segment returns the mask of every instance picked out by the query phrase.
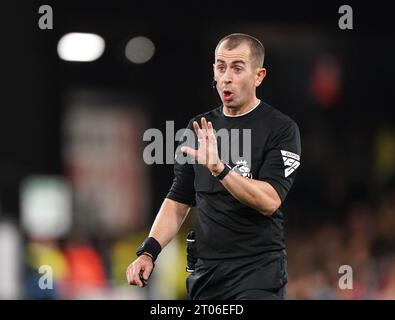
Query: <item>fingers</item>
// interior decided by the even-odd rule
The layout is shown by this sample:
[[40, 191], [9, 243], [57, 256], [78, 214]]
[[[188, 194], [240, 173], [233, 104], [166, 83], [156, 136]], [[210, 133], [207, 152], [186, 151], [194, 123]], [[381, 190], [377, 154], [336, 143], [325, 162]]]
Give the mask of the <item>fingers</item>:
[[214, 137], [213, 132], [213, 127], [211, 122], [207, 122], [206, 118], [202, 117], [201, 119], [202, 129], [203, 133], [204, 131], [204, 135], [206, 139], [212, 139]]
[[208, 132], [209, 138], [211, 138], [215, 137], [214, 131], [213, 127], [212, 122], [209, 121], [208, 124]]
[[[136, 285], [140, 287], [142, 287], [143, 284], [142, 283], [138, 276], [139, 273], [141, 269], [141, 266], [134, 263], [130, 265], [129, 265], [126, 272], [127, 280], [129, 285]], [[136, 276], [137, 274], [137, 278]]]
[[131, 265], [133, 264], [129, 265], [126, 272], [127, 280], [129, 285], [137, 285], [134, 283], [133, 276], [133, 265]]
[[134, 284], [140, 287], [141, 289], [144, 286], [142, 281], [140, 280], [140, 276], [139, 276], [141, 269], [141, 267], [139, 266], [134, 268], [133, 269], [133, 273], [132, 284]]
[[193, 124], [195, 132], [198, 138], [198, 139], [209, 138], [214, 132], [212, 122], [208, 122], [205, 117], [202, 117], [201, 120], [201, 129], [197, 121], [193, 121], [195, 122]]
[[191, 156], [195, 159], [198, 159], [198, 151], [190, 147], [182, 146], [180, 150], [181, 150], [181, 152], [185, 153]]
[[147, 279], [149, 278], [151, 273], [152, 273], [152, 268], [150, 271], [149, 268], [146, 268], [143, 273], [143, 277], [145, 280], [149, 280]]
[[199, 140], [202, 139], [203, 139], [203, 133], [199, 126], [199, 125], [196, 120], [195, 122], [194, 120], [193, 125], [195, 133]]
[[149, 277], [152, 272], [153, 268], [153, 267], [152, 263], [142, 260], [142, 261], [138, 259], [137, 260], [128, 266], [126, 273], [127, 280], [129, 285], [136, 285], [141, 288], [145, 286], [141, 280], [140, 278], [141, 274], [144, 280], [148, 280]]
[[198, 150], [195, 150], [190, 147], [185, 146], [181, 147], [181, 151], [191, 156], [201, 164], [205, 165], [209, 162], [210, 164], [213, 160], [215, 164], [218, 160], [217, 152], [218, 153], [217, 147], [217, 143], [215, 134], [212, 122], [207, 121], [205, 117], [201, 117], [201, 128], [196, 120], [192, 123], [199, 142], [198, 146]]
[[203, 116], [201, 119], [201, 121], [202, 129], [207, 133], [208, 130], [207, 121]]

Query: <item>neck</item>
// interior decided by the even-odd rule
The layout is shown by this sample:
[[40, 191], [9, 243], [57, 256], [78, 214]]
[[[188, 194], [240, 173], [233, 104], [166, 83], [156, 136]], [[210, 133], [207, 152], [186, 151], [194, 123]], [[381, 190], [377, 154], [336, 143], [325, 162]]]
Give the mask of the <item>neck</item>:
[[225, 104], [223, 109], [224, 115], [235, 116], [241, 115], [247, 113], [256, 107], [260, 102], [261, 101], [257, 98], [255, 96], [252, 100], [239, 107], [227, 107]]

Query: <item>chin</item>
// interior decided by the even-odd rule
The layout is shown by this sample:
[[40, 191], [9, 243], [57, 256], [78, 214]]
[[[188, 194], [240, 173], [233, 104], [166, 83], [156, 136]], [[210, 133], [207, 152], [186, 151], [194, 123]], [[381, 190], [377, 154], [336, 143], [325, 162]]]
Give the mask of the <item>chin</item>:
[[229, 108], [237, 108], [237, 106], [236, 102], [232, 100], [233, 101], [222, 101], [223, 105]]
[[233, 101], [231, 102], [224, 103], [224, 106], [231, 109], [238, 109], [240, 106], [234, 102]]

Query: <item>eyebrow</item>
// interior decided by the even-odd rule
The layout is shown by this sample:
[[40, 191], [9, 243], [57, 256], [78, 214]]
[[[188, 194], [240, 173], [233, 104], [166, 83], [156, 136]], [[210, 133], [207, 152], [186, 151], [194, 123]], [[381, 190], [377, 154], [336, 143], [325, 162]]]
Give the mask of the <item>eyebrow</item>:
[[[231, 64], [241, 64], [245, 65], [246, 64], [245, 61], [241, 60], [234, 60], [236, 61], [232, 61]], [[222, 63], [226, 64], [227, 63], [223, 60], [219, 59], [217, 59], [217, 63]]]

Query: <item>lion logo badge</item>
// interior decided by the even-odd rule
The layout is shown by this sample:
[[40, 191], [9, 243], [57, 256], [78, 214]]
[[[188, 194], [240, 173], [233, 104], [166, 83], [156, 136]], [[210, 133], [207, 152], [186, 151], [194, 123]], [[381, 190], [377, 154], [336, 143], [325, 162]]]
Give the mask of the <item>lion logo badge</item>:
[[231, 169], [236, 172], [242, 176], [249, 179], [252, 179], [252, 174], [250, 169], [247, 164], [247, 161], [243, 160], [239, 160], [236, 162], [236, 166], [235, 166]]

